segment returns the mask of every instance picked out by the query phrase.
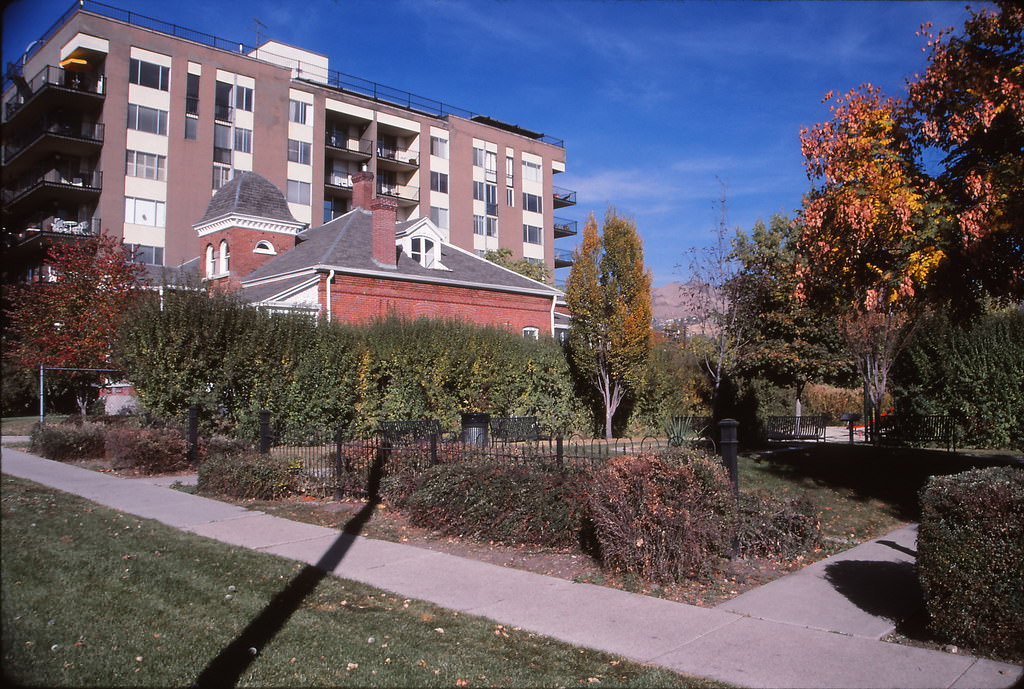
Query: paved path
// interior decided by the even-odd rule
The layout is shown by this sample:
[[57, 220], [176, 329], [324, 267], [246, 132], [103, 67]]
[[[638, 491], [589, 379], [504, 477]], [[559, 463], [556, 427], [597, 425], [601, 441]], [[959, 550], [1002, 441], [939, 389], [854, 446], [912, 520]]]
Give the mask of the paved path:
[[[170, 489], [150, 479], [125, 479], [39, 458], [3, 447], [1, 471], [72, 493], [123, 511], [227, 543], [273, 553], [322, 567], [343, 577], [567, 641], [678, 671], [750, 687], [1010, 687], [1023, 680], [1022, 667], [878, 641], [913, 595], [905, 578], [912, 558], [914, 530], [900, 530], [743, 595], [712, 610], [482, 563], [410, 546], [340, 534], [337, 530], [300, 523]], [[891, 595], [873, 595], [875, 589], [888, 590]]]

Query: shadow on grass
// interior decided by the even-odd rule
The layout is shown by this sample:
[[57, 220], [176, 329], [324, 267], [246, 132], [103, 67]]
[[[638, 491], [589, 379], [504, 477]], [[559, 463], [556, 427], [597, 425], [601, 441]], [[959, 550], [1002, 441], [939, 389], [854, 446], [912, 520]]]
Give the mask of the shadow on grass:
[[890, 505], [895, 516], [903, 520], [916, 521], [920, 515], [918, 495], [930, 476], [953, 474], [976, 468], [1014, 464], [1014, 458], [1007, 456], [977, 456], [948, 451], [898, 447], [879, 447], [863, 444], [817, 443], [811, 446], [782, 449], [762, 457], [762, 462], [767, 464], [770, 471], [784, 477], [805, 477], [831, 487], [848, 489], [861, 499], [879, 499]]
[[382, 448], [377, 454], [369, 472], [366, 505], [343, 526], [340, 535], [316, 564], [306, 566], [267, 605], [228, 646], [223, 649], [201, 672], [192, 687], [234, 687], [264, 647], [269, 644], [307, 597], [312, 594], [321, 581], [340, 564], [354, 541], [369, 521], [380, 499], [380, 483], [388, 452]]

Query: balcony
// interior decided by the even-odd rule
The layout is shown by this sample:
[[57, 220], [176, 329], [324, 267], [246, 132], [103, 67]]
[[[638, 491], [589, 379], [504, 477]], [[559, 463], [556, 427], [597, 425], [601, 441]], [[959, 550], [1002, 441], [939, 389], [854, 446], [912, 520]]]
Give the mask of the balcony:
[[335, 173], [329, 171], [325, 176], [325, 185], [329, 191], [333, 192], [337, 195], [344, 197], [351, 197], [353, 183], [350, 174]]
[[571, 267], [574, 263], [573, 256], [573, 252], [565, 249], [560, 249], [556, 248], [554, 251], [554, 268], [560, 268]]
[[386, 146], [378, 142], [376, 149], [379, 169], [400, 170], [412, 170], [418, 167], [419, 154], [418, 150], [412, 149], [403, 149]]
[[377, 188], [378, 195], [395, 199], [400, 207], [408, 207], [418, 205], [419, 197], [419, 189], [411, 186], [381, 183], [378, 183]]
[[97, 171], [93, 172], [77, 172], [52, 169], [42, 173], [29, 173], [16, 180], [2, 190], [2, 201], [10, 214], [16, 214], [31, 206], [54, 201], [71, 204], [84, 203], [96, 200], [102, 188], [102, 173]]
[[353, 160], [363, 162], [367, 161], [372, 156], [373, 148], [373, 141], [369, 139], [358, 139], [350, 138], [345, 132], [336, 130], [327, 130], [325, 138], [325, 143], [330, 157], [347, 160]]
[[554, 239], [576, 236], [578, 232], [578, 224], [576, 220], [570, 220], [557, 217], [554, 217]]
[[105, 94], [105, 75], [89, 72], [77, 72], [50, 65], [45, 67], [28, 81], [17, 74], [11, 78], [17, 88], [13, 96], [4, 104], [3, 113], [4, 123], [9, 122], [16, 118], [30, 121], [57, 107], [80, 110], [92, 108], [98, 111], [101, 107]]
[[576, 191], [566, 189], [555, 186], [552, 188], [553, 194], [553, 208], [562, 208], [572, 206], [576, 204]]
[[[3, 160], [7, 176], [17, 176], [20, 172], [17, 168], [53, 153], [78, 157], [87, 157], [97, 154], [102, 147], [104, 136], [104, 125], [96, 123], [79, 123], [63, 121], [48, 117], [44, 117], [32, 126], [15, 137], [3, 148]], [[22, 155], [31, 150], [32, 155]]]

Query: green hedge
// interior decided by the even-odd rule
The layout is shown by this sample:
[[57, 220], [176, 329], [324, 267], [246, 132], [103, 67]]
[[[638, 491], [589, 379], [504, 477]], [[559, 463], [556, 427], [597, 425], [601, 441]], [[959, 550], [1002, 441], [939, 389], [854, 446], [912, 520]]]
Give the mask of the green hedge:
[[298, 490], [297, 482], [301, 479], [293, 471], [288, 459], [278, 456], [249, 453], [240, 455], [224, 455], [212, 456], [199, 466], [197, 482], [197, 492], [202, 494], [243, 499], [274, 500], [289, 496]]
[[106, 425], [91, 422], [77, 423], [69, 422], [67, 423], [35, 425], [30, 435], [30, 448], [32, 452], [53, 460], [64, 461], [103, 458], [105, 451]]
[[1024, 311], [1016, 308], [984, 314], [972, 323], [960, 324], [941, 314], [932, 317], [920, 329], [913, 342], [897, 361], [891, 376], [896, 407], [903, 415], [946, 414], [957, 418], [958, 445], [968, 447], [1009, 448], [1024, 449], [1024, 359]]
[[183, 415], [191, 404], [199, 404], [206, 432], [221, 427], [249, 438], [257, 435], [257, 411], [270, 409], [278, 434], [300, 434], [310, 429], [343, 427], [352, 434], [375, 429], [381, 420], [417, 418], [438, 419], [446, 429], [457, 429], [461, 411], [479, 411], [501, 416], [536, 416], [547, 429], [572, 429], [580, 426], [584, 415], [574, 397], [569, 368], [561, 348], [551, 339], [534, 341], [503, 329], [478, 327], [464, 322], [387, 317], [361, 327], [318, 321], [308, 316], [259, 311], [229, 296], [180, 291], [145, 301], [127, 319], [118, 339], [117, 364], [125, 370], [149, 413], [170, 417]]
[[1024, 659], [1024, 503], [1024, 467], [1007, 466], [973, 470], [949, 476], [933, 477], [921, 492], [922, 514], [919, 530], [917, 566], [933, 631], [944, 639], [972, 648], [1008, 656], [1019, 661]]

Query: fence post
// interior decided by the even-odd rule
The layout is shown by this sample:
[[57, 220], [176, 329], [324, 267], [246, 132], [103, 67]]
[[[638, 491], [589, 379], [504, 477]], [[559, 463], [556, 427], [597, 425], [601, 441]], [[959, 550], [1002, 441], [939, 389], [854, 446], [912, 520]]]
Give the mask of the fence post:
[[338, 426], [335, 433], [335, 481], [334, 500], [340, 500], [344, 497], [341, 483], [341, 477], [344, 472], [343, 460], [342, 441], [343, 434], [342, 427]]
[[437, 452], [438, 440], [438, 436], [432, 433], [430, 436], [430, 456], [431, 466], [436, 466], [438, 463], [438, 456]]
[[259, 454], [269, 454], [271, 445], [271, 439], [270, 421], [271, 413], [267, 410], [259, 410]]
[[564, 453], [563, 450], [563, 437], [560, 433], [556, 438], [556, 458], [557, 464], [560, 469], [563, 468]]
[[187, 460], [189, 464], [194, 466], [198, 458], [198, 428], [199, 406], [194, 404], [189, 407], [188, 413], [187, 430]]
[[729, 473], [730, 480], [733, 485], [734, 492], [738, 495], [739, 490], [738, 479], [737, 450], [738, 446], [737, 431], [739, 423], [733, 419], [723, 419], [718, 424], [720, 431], [720, 452], [723, 462]]

